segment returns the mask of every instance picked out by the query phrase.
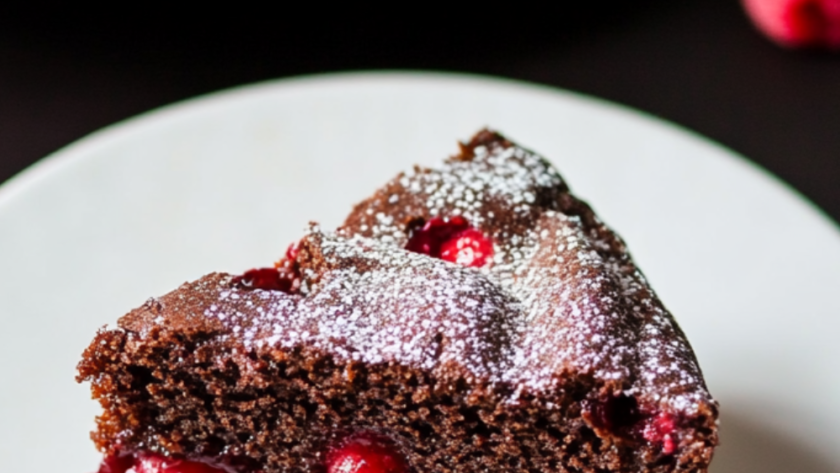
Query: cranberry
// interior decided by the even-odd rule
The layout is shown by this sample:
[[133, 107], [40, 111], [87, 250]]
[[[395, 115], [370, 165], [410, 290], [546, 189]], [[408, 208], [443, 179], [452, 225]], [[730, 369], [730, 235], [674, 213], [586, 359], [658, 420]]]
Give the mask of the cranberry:
[[130, 455], [108, 455], [102, 462], [98, 471], [98, 473], [124, 473], [134, 465], [134, 456]]
[[173, 459], [150, 453], [142, 453], [134, 455], [112, 455], [105, 458], [101, 465], [98, 473], [226, 473], [226, 471], [212, 466], [206, 463], [179, 459]]
[[635, 397], [620, 394], [603, 401], [590, 403], [587, 407], [591, 421], [596, 427], [610, 431], [613, 435], [625, 437], [636, 437], [640, 436], [652, 444], [660, 444], [664, 455], [672, 455], [677, 449], [677, 438], [675, 433], [677, 426], [677, 420], [673, 415], [662, 412], [657, 413], [639, 405]]
[[281, 273], [275, 268], [259, 268], [250, 270], [234, 279], [242, 288], [253, 289], [278, 290], [280, 291], [289, 292], [291, 285], [290, 281], [281, 277]]
[[668, 455], [673, 454], [676, 449], [676, 443], [674, 433], [676, 426], [676, 420], [672, 415], [665, 413], [661, 413], [649, 419], [644, 427], [643, 433], [643, 437], [651, 443], [661, 443], [663, 454]]
[[370, 433], [366, 433], [353, 436], [347, 439], [336, 449], [329, 453], [327, 457], [327, 473], [406, 473], [408, 469], [407, 464], [394, 445], [386, 438]]
[[299, 250], [298, 244], [294, 243], [289, 246], [283, 259], [276, 264], [274, 268], [262, 268], [252, 269], [235, 278], [234, 282], [244, 289], [257, 289], [283, 291], [289, 293], [295, 293], [299, 290], [300, 284], [300, 274], [298, 264], [296, 260]]
[[173, 459], [153, 454], [144, 454], [138, 456], [135, 462], [134, 469], [134, 473], [226, 473], [224, 470], [214, 467], [202, 462], [191, 461], [178, 459]]
[[292, 262], [296, 261], [299, 251], [299, 245], [297, 242], [290, 244], [285, 253], [286, 260]]
[[593, 403], [589, 410], [592, 416], [594, 422], [598, 427], [609, 430], [616, 434], [624, 433], [636, 425], [641, 419], [638, 403], [635, 397], [622, 394], [608, 398], [607, 400]]
[[779, 44], [789, 47], [817, 47], [840, 48], [840, 0], [742, 0], [746, 10], [759, 30]]
[[409, 240], [406, 246], [406, 250], [424, 254], [468, 267], [480, 267], [485, 265], [493, 255], [493, 242], [478, 230], [470, 226], [466, 219], [460, 216], [456, 216], [449, 219], [445, 219], [436, 217], [426, 222], [421, 220], [415, 223], [409, 230]]

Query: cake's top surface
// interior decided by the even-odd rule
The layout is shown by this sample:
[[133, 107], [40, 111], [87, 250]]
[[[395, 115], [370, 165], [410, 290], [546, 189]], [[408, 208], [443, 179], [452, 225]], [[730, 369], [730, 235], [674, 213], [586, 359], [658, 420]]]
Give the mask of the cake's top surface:
[[[392, 180], [372, 197], [356, 206], [344, 225], [332, 234], [312, 226], [300, 244], [294, 260], [301, 279], [300, 291], [287, 292], [245, 288], [230, 275], [208, 275], [134, 311], [120, 321], [121, 328], [141, 337], [153, 330], [211, 333], [234, 351], [301, 347], [326, 351], [338, 359], [371, 363], [400, 363], [428, 369], [441, 379], [464, 379], [473, 384], [498, 388], [511, 403], [524, 393], [544, 397], [570, 377], [590, 377], [615, 395], [625, 393], [658, 410], [689, 413], [713, 404], [688, 342], [631, 260], [621, 240], [598, 220], [587, 205], [574, 198], [552, 166], [545, 160], [491, 132], [482, 132], [439, 169], [416, 169]], [[467, 267], [404, 249], [425, 222], [452, 221], [460, 217], [492, 243], [492, 253], [481, 267]]]

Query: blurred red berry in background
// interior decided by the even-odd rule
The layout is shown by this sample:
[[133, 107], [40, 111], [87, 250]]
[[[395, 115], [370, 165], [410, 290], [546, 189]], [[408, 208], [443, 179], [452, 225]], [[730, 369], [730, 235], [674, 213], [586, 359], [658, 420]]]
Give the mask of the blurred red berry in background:
[[775, 42], [785, 47], [796, 48], [810, 47], [819, 48], [840, 49], [840, 0], [742, 0], [745, 9], [758, 29]]

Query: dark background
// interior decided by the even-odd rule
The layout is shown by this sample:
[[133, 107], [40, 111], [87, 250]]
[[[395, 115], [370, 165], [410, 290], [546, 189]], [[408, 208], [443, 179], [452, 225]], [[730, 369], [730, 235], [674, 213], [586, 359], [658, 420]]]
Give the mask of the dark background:
[[377, 69], [428, 69], [497, 75], [575, 90], [635, 107], [693, 129], [743, 154], [778, 175], [840, 222], [840, 53], [783, 51], [754, 32], [737, 0], [604, 0], [585, 2], [556, 2], [551, 10], [516, 9], [442, 13], [422, 4], [403, 3], [390, 14], [359, 11], [320, 11], [276, 13], [256, 11], [242, 4], [238, 11], [204, 11], [187, 15], [147, 8], [124, 12], [80, 11], [77, 5], [57, 5], [24, 11], [4, 7], [0, 14], [0, 183], [47, 154], [105, 125], [181, 99], [241, 84], [287, 76], [335, 71]]

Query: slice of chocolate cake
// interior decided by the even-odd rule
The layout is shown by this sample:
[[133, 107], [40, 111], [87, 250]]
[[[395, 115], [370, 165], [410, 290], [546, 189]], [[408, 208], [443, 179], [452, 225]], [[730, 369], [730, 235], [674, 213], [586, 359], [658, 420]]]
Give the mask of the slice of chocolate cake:
[[314, 472], [319, 473], [706, 472], [717, 440], [717, 407], [706, 388], [690, 346], [630, 258], [622, 241], [573, 195], [547, 161], [492, 132], [481, 131], [439, 170], [419, 169], [400, 175], [354, 209], [342, 227], [331, 233], [313, 226], [274, 268], [249, 271], [243, 275], [211, 274], [146, 303], [120, 319], [118, 329], [99, 331], [79, 366], [79, 381], [89, 381], [104, 410], [92, 439], [106, 455], [100, 473]]

